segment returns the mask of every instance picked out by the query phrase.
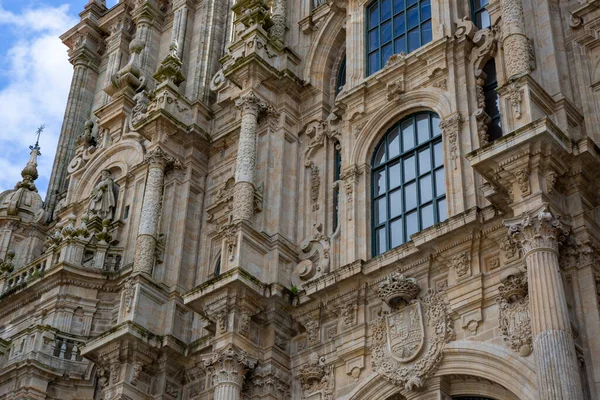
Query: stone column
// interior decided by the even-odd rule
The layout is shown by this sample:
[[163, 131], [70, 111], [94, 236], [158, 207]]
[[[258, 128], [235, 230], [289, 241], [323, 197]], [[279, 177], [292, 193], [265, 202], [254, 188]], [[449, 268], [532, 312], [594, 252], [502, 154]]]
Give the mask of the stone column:
[[526, 213], [519, 218], [504, 222], [509, 228], [509, 236], [512, 242], [521, 248], [527, 265], [534, 351], [536, 371], [539, 400], [570, 399], [583, 399], [581, 384], [565, 294], [560, 272], [558, 253], [560, 240], [565, 238], [569, 230], [559, 217], [554, 217], [545, 206], [536, 212]]
[[529, 43], [525, 31], [525, 20], [523, 10], [522, 0], [503, 0], [503, 4], [502, 8], [504, 24], [503, 25], [503, 33], [504, 37], [503, 44], [508, 80], [528, 74], [530, 71], [530, 62]]
[[164, 181], [164, 176], [166, 168], [174, 162], [173, 158], [166, 155], [161, 148], [156, 148], [145, 156], [144, 162], [148, 164], [147, 178], [141, 212], [138, 234], [136, 241], [133, 270], [134, 273], [146, 273], [151, 275], [153, 267], [155, 255], [157, 229], [162, 206], [162, 197]]
[[183, 53], [185, 41], [185, 37], [187, 28], [187, 22], [189, 9], [186, 3], [184, 3], [181, 5], [178, 4], [179, 8], [174, 11], [173, 24], [171, 36], [171, 42], [177, 43], [177, 56], [181, 61], [183, 58]]
[[256, 169], [257, 145], [257, 133], [258, 117], [260, 113], [266, 109], [267, 105], [252, 92], [250, 92], [236, 101], [236, 106], [242, 110], [241, 126], [238, 145], [236, 166], [235, 181], [233, 200], [233, 221], [245, 220], [249, 222], [254, 213], [255, 167]]
[[241, 399], [242, 386], [248, 370], [254, 368], [256, 361], [249, 358], [245, 352], [231, 348], [227, 349], [218, 351], [213, 354], [211, 358], [205, 361], [205, 366], [212, 375], [213, 385], [215, 387], [214, 396], [214, 400], [237, 400]]
[[286, 0], [277, 0], [273, 7], [272, 12], [272, 20], [273, 24], [270, 30], [270, 35], [272, 40], [276, 47], [280, 49], [284, 47], [285, 43], [286, 23]]

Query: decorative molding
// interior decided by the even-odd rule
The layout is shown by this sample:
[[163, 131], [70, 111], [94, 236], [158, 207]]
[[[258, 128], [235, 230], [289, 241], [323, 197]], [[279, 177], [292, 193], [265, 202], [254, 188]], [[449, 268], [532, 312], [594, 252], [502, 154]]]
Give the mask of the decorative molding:
[[506, 278], [498, 289], [500, 294], [496, 301], [499, 308], [499, 324], [503, 339], [509, 348], [518, 353], [524, 357], [528, 356], [533, 350], [529, 299], [527, 278], [525, 274], [513, 275]]

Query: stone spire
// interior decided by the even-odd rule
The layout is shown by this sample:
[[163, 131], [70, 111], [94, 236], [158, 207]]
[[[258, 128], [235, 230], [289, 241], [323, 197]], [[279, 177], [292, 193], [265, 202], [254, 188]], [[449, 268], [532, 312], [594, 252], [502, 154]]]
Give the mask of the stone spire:
[[37, 139], [35, 145], [29, 146], [30, 150], [30, 158], [26, 165], [21, 173], [23, 180], [17, 183], [15, 187], [15, 191], [21, 188], [27, 189], [31, 191], [38, 192], [34, 182], [38, 178], [37, 163], [37, 157], [41, 155], [39, 143], [39, 137], [46, 126], [42, 125], [37, 129]]

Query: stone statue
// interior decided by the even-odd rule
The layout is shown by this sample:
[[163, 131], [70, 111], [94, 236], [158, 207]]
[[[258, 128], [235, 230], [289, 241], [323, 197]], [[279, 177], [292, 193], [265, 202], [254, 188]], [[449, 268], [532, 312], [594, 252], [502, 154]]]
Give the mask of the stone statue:
[[114, 211], [116, 204], [116, 190], [114, 181], [111, 176], [111, 172], [108, 170], [103, 170], [101, 174], [102, 178], [98, 184], [92, 189], [90, 202], [88, 207], [90, 216], [93, 217], [98, 217], [102, 220], [107, 219], [112, 220]]

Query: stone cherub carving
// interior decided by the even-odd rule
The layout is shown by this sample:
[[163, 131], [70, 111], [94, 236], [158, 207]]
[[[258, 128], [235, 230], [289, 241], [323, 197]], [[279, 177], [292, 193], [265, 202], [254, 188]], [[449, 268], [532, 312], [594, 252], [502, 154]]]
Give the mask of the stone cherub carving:
[[116, 203], [116, 186], [109, 170], [103, 170], [101, 173], [101, 179], [96, 186], [92, 189], [91, 196], [88, 208], [90, 217], [98, 217], [102, 220], [107, 219], [112, 220]]

